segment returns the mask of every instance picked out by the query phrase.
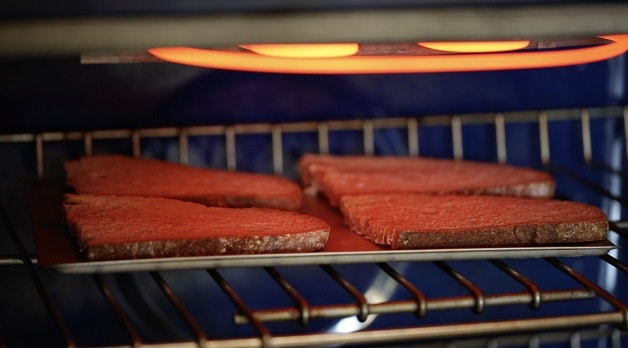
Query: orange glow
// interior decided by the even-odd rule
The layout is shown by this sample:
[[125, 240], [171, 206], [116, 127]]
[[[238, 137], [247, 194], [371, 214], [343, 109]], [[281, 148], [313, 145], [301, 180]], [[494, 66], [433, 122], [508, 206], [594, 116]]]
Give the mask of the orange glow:
[[519, 50], [525, 48], [529, 45], [529, 41], [522, 40], [520, 41], [488, 41], [466, 42], [420, 42], [419, 45], [428, 48], [435, 50], [460, 53], [478, 53], [499, 52]]
[[355, 55], [359, 49], [359, 45], [356, 43], [339, 43], [335, 44], [263, 44], [241, 45], [239, 47], [249, 50], [262, 55], [275, 57], [294, 58], [321, 58], [344, 57]]
[[345, 57], [325, 58], [293, 58], [277, 57], [240, 52], [214, 50], [185, 47], [164, 47], [148, 49], [149, 53], [165, 61], [193, 66], [220, 69], [278, 73], [319, 74], [363, 74], [454, 72], [544, 68], [565, 66], [590, 63], [605, 60], [625, 53], [628, 49], [628, 34], [601, 36], [611, 42], [606, 44], [582, 48], [551, 51], [530, 51], [495, 53], [479, 53], [417, 56], [409, 55], [388, 56], [378, 55], [357, 55]]

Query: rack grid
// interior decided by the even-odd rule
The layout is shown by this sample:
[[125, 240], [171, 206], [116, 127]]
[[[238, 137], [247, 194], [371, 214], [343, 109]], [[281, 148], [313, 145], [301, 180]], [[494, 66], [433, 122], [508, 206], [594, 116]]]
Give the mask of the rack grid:
[[[523, 260], [498, 259], [476, 260], [466, 263], [442, 261], [388, 262], [365, 265], [379, 282], [394, 290], [382, 298], [373, 295], [361, 284], [355, 284], [351, 272], [342, 265], [318, 263], [304, 266], [325, 286], [319, 291], [343, 294], [332, 301], [321, 303], [293, 277], [299, 266], [264, 267], [239, 270], [214, 268], [195, 273], [194, 278], [215, 288], [211, 294], [231, 303], [232, 313], [215, 312], [212, 316], [228, 316], [234, 327], [249, 327], [246, 334], [235, 337], [216, 337], [187, 298], [176, 273], [161, 271], [104, 274], [64, 275], [38, 265], [37, 256], [28, 244], [29, 240], [3, 200], [0, 230], [13, 243], [15, 252], [0, 256], [0, 274], [24, 273], [18, 282], [3, 285], [5, 295], [33, 288], [43, 309], [56, 329], [60, 345], [69, 347], [95, 345], [76, 331], [77, 325], [62, 298], [59, 288], [78, 279], [97, 289], [110, 314], [113, 341], [107, 346], [136, 346], [279, 347], [389, 344], [421, 341], [427, 346], [538, 346], [550, 342], [569, 342], [572, 347], [584, 346], [589, 342], [601, 342], [610, 347], [624, 347], [628, 341], [628, 300], [608, 280], [625, 281], [628, 266], [620, 249], [601, 256]], [[273, 173], [290, 176], [291, 159], [284, 145], [286, 136], [306, 134], [315, 138], [318, 152], [329, 153], [336, 133], [349, 131], [359, 134], [363, 154], [377, 154], [377, 132], [392, 129], [405, 135], [405, 154], [416, 157], [424, 154], [420, 136], [432, 128], [446, 128], [451, 138], [451, 158], [465, 160], [465, 129], [477, 125], [488, 125], [493, 128], [495, 159], [502, 164], [509, 161], [508, 127], [517, 124], [531, 124], [537, 133], [539, 162], [549, 171], [572, 178], [585, 190], [593, 191], [612, 206], [624, 208], [626, 203], [621, 194], [577, 171], [555, 163], [551, 145], [551, 127], [560, 122], [574, 123], [579, 127], [582, 163], [605, 176], [620, 180], [625, 174], [617, 164], [600, 165], [595, 156], [591, 124], [597, 119], [613, 120], [628, 130], [628, 108], [594, 108], [472, 115], [447, 115], [319, 122], [270, 123], [139, 129], [128, 129], [0, 135], [0, 146], [26, 144], [34, 154], [32, 179], [45, 179], [49, 174], [47, 166], [48, 147], [52, 144], [75, 144], [86, 155], [97, 153], [100, 142], [115, 140], [128, 142], [129, 155], [142, 156], [144, 141], [157, 138], [176, 142], [176, 158], [182, 164], [191, 164], [190, 142], [195, 138], [210, 137], [222, 139], [225, 168], [239, 170], [239, 138], [248, 135], [263, 135], [267, 140]], [[156, 340], [148, 336], [120, 278], [143, 278], [139, 293], [150, 294], [144, 287], [155, 287], [161, 295], [158, 307], [169, 313], [167, 325], [183, 328], [184, 333]], [[244, 273], [262, 271], [267, 286], [282, 298], [276, 306], [260, 309], [267, 293], [243, 287], [241, 277], [228, 276], [239, 271]], [[455, 292], [435, 295], [425, 293], [425, 284], [411, 269], [433, 268]], [[484, 277], [504, 277], [512, 280], [512, 287], [496, 292], [467, 267], [478, 264], [490, 273]], [[620, 218], [610, 222], [609, 240], [620, 246], [627, 245], [628, 223]], [[15, 344], [13, 325], [0, 316], [0, 346]], [[555, 274], [558, 286], [534, 279], [526, 263], [534, 263], [545, 272]], [[473, 320], [458, 320], [433, 323], [425, 320], [435, 313], [473, 314]], [[592, 279], [580, 271], [583, 261], [610, 274], [606, 280]], [[353, 321], [354, 330], [323, 329], [316, 323], [332, 321], [336, 324], [345, 320]], [[566, 313], [542, 311], [555, 304], [585, 310]], [[401, 325], [377, 324], [381, 318], [402, 316]], [[500, 317], [485, 313], [516, 308], [514, 316]], [[624, 138], [624, 157], [628, 155], [628, 147]], [[291, 329], [286, 331], [275, 324], [285, 324]]]

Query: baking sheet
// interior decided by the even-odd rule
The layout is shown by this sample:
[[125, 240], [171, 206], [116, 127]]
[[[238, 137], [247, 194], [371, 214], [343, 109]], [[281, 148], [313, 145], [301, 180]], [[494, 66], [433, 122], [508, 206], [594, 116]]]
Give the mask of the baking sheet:
[[107, 261], [86, 261], [79, 252], [62, 221], [62, 199], [64, 191], [64, 184], [44, 181], [33, 184], [29, 197], [29, 205], [37, 255], [39, 265], [53, 268], [64, 273], [76, 273], [146, 271], [232, 267], [248, 267], [317, 264], [361, 263], [411, 261], [433, 261], [478, 259], [587, 256], [602, 255], [617, 247], [607, 241], [582, 244], [524, 247], [457, 248], [446, 249], [393, 250], [373, 243], [348, 230], [344, 225], [342, 216], [338, 210], [330, 207], [322, 197], [304, 196], [301, 212], [318, 217], [326, 221], [331, 227], [330, 238], [324, 250], [316, 252], [248, 255], [239, 255], [163, 258]]

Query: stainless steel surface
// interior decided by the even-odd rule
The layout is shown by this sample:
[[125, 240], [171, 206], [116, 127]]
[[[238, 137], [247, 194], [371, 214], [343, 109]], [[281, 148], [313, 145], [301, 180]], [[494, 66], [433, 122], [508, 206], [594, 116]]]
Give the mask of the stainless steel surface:
[[340, 264], [347, 263], [368, 263], [399, 261], [467, 260], [474, 260], [498, 258], [566, 257], [585, 256], [597, 256], [604, 255], [616, 247], [611, 244], [604, 243], [600, 245], [591, 244], [574, 246], [555, 246], [520, 248], [479, 248], [436, 250], [421, 250], [348, 252], [324, 252], [301, 254], [227, 256], [162, 259], [150, 259], [115, 261], [74, 262], [51, 264], [44, 265], [65, 273], [100, 273], [146, 271], [162, 271], [188, 269], [211, 268], [306, 265], [326, 263]]
[[324, 249], [318, 252], [298, 253], [210, 256], [106, 261], [86, 261], [79, 255], [76, 247], [68, 235], [66, 227], [62, 222], [61, 209], [61, 197], [64, 190], [57, 185], [41, 188], [36, 185], [31, 194], [34, 200], [31, 204], [31, 216], [38, 256], [38, 264], [45, 267], [51, 267], [61, 272], [72, 273], [159, 271], [186, 269], [267, 266], [355, 263], [371, 263], [401, 261], [426, 261], [548, 257], [596, 256], [606, 254], [616, 246], [607, 241], [591, 243], [518, 247], [425, 249], [411, 250], [396, 250], [373, 244], [345, 227], [340, 212], [331, 208], [325, 200], [320, 197], [304, 196], [301, 213], [318, 217], [325, 221], [331, 226], [330, 237]]
[[[625, 19], [628, 7], [625, 3], [593, 3], [583, 4], [510, 4], [506, 6], [428, 6], [415, 8], [347, 9], [320, 11], [291, 11], [256, 13], [229, 12], [163, 15], [91, 16], [69, 16], [64, 18], [7, 20], [0, 23], [0, 55], [12, 55], [86, 53], [94, 51], [139, 51], [158, 46], [188, 46], [205, 47], [228, 46], [245, 43], [290, 42], [410, 42], [420, 40], [506, 39], [590, 36], [628, 32], [628, 25]], [[135, 61], [139, 58], [113, 55], [110, 60]]]
[[[451, 55], [452, 53], [425, 48], [417, 44], [416, 40], [412, 40], [407, 43], [390, 43], [386, 42], [368, 43], [360, 42], [355, 56], [371, 56], [375, 55], [390, 56], [418, 56], [441, 55]], [[555, 39], [531, 37], [520, 37], [520, 39], [527, 39], [528, 43], [526, 47], [520, 49], [520, 51], [525, 53], [535, 51], [540, 51], [558, 49], [564, 50], [569, 49], [576, 49], [611, 43], [614, 41], [597, 36], [591, 36], [589, 37], [582, 37], [575, 39], [565, 39], [559, 40]], [[146, 51], [113, 51], [111, 52], [93, 52], [81, 53], [80, 60], [82, 64], [122, 64], [145, 63], [163, 63], [165, 61], [152, 55]], [[193, 46], [199, 48], [207, 48], [222, 51], [237, 52], [242, 50], [239, 46], [235, 45], [230, 47]], [[525, 54], [520, 57], [525, 60]], [[604, 33], [598, 33], [600, 36]]]

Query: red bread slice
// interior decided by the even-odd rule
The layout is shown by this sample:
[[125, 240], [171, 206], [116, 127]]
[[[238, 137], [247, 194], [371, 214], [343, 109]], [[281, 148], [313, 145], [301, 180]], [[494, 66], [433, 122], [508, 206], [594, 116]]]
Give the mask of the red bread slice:
[[389, 245], [394, 249], [473, 247], [510, 246], [527, 246], [598, 241], [606, 237], [608, 226], [606, 215], [596, 207], [576, 202], [532, 198], [472, 195], [379, 194], [368, 195], [344, 196], [340, 202], [340, 208], [345, 218], [345, 222], [350, 229], [376, 243]]
[[75, 237], [87, 260], [102, 260], [211, 255], [275, 253], [316, 251], [323, 248], [328, 238], [330, 228], [327, 223], [317, 218], [295, 212], [261, 208], [231, 208], [209, 207], [195, 203], [163, 198], [148, 197], [87, 195], [67, 194], [64, 199], [65, 218], [71, 234]]
[[299, 163], [300, 176], [306, 192], [311, 194], [320, 191], [328, 198], [332, 206], [338, 206], [339, 199], [345, 195], [385, 193], [444, 193], [505, 195], [550, 198], [554, 195], [555, 179], [548, 173], [532, 169], [507, 165], [481, 162], [412, 157], [377, 156], [336, 156], [308, 154], [302, 157]]
[[68, 185], [77, 193], [108, 195], [159, 197], [172, 198], [195, 202], [210, 206], [229, 207], [262, 207], [286, 210], [298, 210], [301, 204], [301, 190], [297, 183], [276, 175], [258, 174], [187, 166], [163, 161], [111, 155], [99, 155], [80, 158], [79, 160], [66, 162], [65, 167]]

